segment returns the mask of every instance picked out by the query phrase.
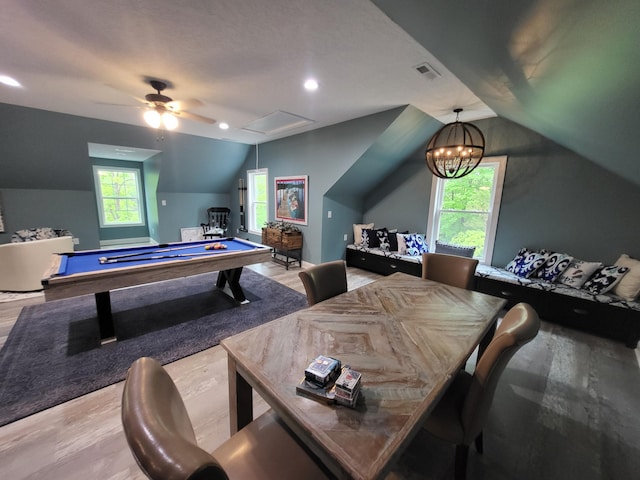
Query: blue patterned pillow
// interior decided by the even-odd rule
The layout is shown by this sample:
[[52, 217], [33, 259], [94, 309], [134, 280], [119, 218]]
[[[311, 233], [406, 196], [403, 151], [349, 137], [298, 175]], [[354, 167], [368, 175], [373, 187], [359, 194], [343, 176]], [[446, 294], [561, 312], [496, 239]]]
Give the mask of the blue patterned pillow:
[[595, 272], [591, 278], [585, 282], [582, 288], [592, 294], [603, 294], [613, 289], [622, 278], [628, 271], [629, 267], [619, 267], [614, 265], [612, 266], [604, 266]]
[[406, 246], [406, 254], [410, 256], [418, 256], [429, 251], [428, 246], [425, 241], [424, 235], [418, 234], [408, 234], [404, 235]]
[[522, 278], [528, 278], [537, 270], [544, 265], [549, 255], [548, 253], [542, 253], [530, 250], [526, 248], [522, 248], [516, 255], [512, 261], [508, 263], [505, 269]]
[[536, 271], [535, 276], [549, 282], [554, 282], [569, 266], [574, 257], [563, 253], [559, 253], [551, 253], [542, 267]]

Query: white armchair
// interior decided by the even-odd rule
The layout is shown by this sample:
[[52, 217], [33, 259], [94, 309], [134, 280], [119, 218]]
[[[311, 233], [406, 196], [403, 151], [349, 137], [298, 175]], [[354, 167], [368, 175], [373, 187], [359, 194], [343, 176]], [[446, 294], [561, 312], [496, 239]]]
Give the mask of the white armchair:
[[71, 236], [53, 238], [33, 241], [10, 243], [0, 245], [0, 291], [15, 291], [20, 292], [40, 290], [43, 288], [41, 282], [44, 274], [51, 262], [52, 254], [69, 252], [73, 251], [73, 240]]

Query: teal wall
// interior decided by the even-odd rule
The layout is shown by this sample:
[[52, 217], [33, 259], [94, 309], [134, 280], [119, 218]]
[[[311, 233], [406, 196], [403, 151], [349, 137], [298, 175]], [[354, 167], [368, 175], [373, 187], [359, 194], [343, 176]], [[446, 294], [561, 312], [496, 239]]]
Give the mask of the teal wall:
[[[0, 104], [0, 187], [6, 232], [0, 234], [0, 243], [7, 243], [14, 230], [39, 226], [70, 229], [80, 240], [79, 249], [98, 248], [100, 237], [87, 142], [162, 150], [144, 164], [147, 191], [150, 235], [161, 243], [180, 240], [180, 228], [197, 226], [205, 219], [208, 206], [229, 206], [232, 210], [230, 233], [235, 235], [239, 226], [238, 179], [254, 168], [269, 168], [270, 218], [274, 219], [274, 176], [309, 175], [309, 225], [300, 227], [304, 234], [303, 258], [312, 264], [344, 257], [344, 234], [352, 242], [352, 223], [371, 222], [381, 226], [425, 232], [430, 195], [431, 176], [424, 163], [423, 147], [440, 123], [410, 107], [402, 107], [260, 145], [257, 166], [256, 147], [169, 132], [162, 141], [158, 141], [155, 130]], [[493, 264], [504, 266], [522, 245], [565, 251], [581, 259], [614, 262], [622, 252], [640, 259], [640, 224], [636, 210], [640, 202], [640, 188], [539, 135], [504, 119], [496, 118], [474, 122], [487, 137], [486, 155], [505, 155], [509, 157], [493, 258]], [[257, 241], [261, 238], [244, 233], [240, 236]]]
[[[637, 210], [640, 203], [640, 188], [584, 158], [527, 129], [504, 119], [494, 118], [474, 122], [483, 132], [487, 140], [485, 155], [508, 155], [508, 160], [493, 258], [493, 265], [505, 266], [522, 246], [567, 252], [581, 259], [613, 263], [623, 252], [640, 259], [640, 223]], [[392, 177], [366, 195], [362, 221], [373, 222], [377, 225], [425, 232], [430, 198], [431, 176], [424, 163], [421, 149], [406, 161], [405, 166]]]
[[[274, 177], [293, 175], [309, 175], [308, 214], [308, 225], [299, 227], [303, 233], [303, 258], [312, 263], [318, 263], [326, 260], [322, 255], [323, 242], [336, 242], [340, 247], [340, 252], [344, 253], [343, 233], [349, 233], [355, 216], [347, 218], [342, 215], [335, 216], [331, 219], [327, 219], [327, 210], [323, 200], [326, 193], [384, 132], [402, 112], [403, 108], [388, 111], [327, 127], [310, 132], [259, 145], [259, 168], [269, 168], [270, 221], [275, 218], [274, 205]], [[255, 152], [247, 158], [244, 169], [256, 169]], [[364, 175], [361, 180], [365, 185], [371, 180]], [[260, 241], [259, 236], [247, 235], [251, 240]]]
[[[180, 228], [198, 226], [206, 220], [206, 208], [213, 206], [229, 206], [232, 190], [231, 186], [247, 156], [250, 146], [232, 142], [215, 140], [172, 132], [163, 132], [160, 139], [157, 130], [4, 104], [0, 104], [0, 187], [6, 231], [0, 234], [0, 243], [9, 243], [11, 233], [19, 229], [45, 226], [70, 230], [80, 242], [77, 248], [84, 249], [98, 248], [101, 239], [94, 190], [91, 160], [88, 155], [88, 142], [158, 150], [162, 152], [146, 162], [144, 167], [147, 193], [147, 209], [149, 213], [149, 236], [162, 243], [180, 240]], [[120, 235], [127, 237], [131, 233], [120, 229]], [[239, 222], [235, 214], [231, 221]]]

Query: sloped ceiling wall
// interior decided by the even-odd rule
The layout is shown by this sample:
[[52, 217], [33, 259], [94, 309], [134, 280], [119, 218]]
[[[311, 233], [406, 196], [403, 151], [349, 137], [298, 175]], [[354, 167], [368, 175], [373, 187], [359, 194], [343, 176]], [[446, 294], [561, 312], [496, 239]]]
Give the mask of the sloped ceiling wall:
[[640, 164], [637, 160], [637, 136], [640, 129], [638, 110], [640, 103], [640, 58], [638, 25], [640, 21], [640, 3], [636, 0], [618, 0], [611, 2], [596, 0], [430, 0], [371, 0], [383, 11], [436, 57], [498, 115], [522, 125], [568, 148], [640, 186]]
[[336, 199], [345, 198], [356, 198], [361, 202], [365, 195], [401, 166], [411, 154], [422, 145], [426, 145], [433, 134], [441, 127], [442, 123], [425, 114], [421, 111], [412, 106], [407, 106], [402, 112], [350, 168], [328, 191], [326, 195], [330, 198]]

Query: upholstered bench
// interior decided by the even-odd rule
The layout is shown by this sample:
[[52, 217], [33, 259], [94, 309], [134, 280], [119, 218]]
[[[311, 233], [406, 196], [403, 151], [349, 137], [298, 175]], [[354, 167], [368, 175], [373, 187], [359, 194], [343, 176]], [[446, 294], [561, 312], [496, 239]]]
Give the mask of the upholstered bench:
[[631, 348], [636, 348], [640, 337], [640, 302], [626, 300], [610, 293], [600, 294], [593, 294], [581, 289], [569, 287], [560, 283], [550, 282], [536, 278], [523, 278], [503, 269], [479, 264], [476, 270], [476, 283], [475, 290], [508, 299], [507, 309], [519, 302], [529, 303], [535, 308], [541, 318], [545, 320], [623, 342]]

